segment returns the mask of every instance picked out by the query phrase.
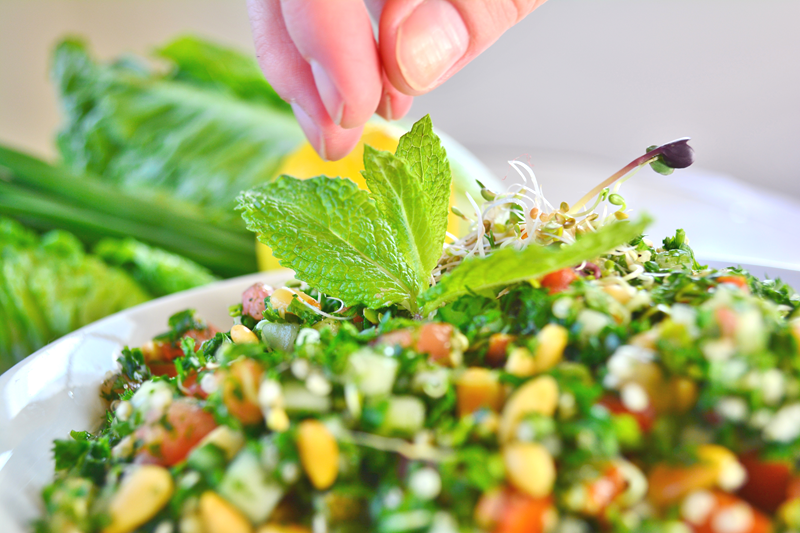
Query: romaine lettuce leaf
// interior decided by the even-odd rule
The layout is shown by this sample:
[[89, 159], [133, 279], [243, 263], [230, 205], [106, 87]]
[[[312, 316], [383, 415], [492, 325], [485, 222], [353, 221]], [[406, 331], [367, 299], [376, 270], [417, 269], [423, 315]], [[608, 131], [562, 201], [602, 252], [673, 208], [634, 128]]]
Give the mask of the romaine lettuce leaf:
[[[40, 347], [71, 331], [115, 312], [148, 300], [150, 296], [125, 272], [107, 265], [97, 258], [86, 254], [81, 243], [71, 234], [61, 231], [50, 232], [37, 239], [14, 222], [2, 218], [0, 246], [0, 315], [4, 320], [0, 342], [0, 373]], [[22, 238], [9, 238], [8, 235], [27, 235]]]
[[93, 252], [107, 264], [118, 267], [126, 271], [143, 287], [154, 296], [161, 296], [208, 284], [218, 279], [209, 271], [196, 263], [185, 258], [148, 245], [129, 238], [124, 240], [104, 239], [95, 246]]
[[[283, 156], [305, 141], [302, 132], [292, 116], [272, 98], [256, 98], [257, 87], [267, 88], [267, 83], [254, 83], [254, 60], [240, 55], [233, 68], [222, 77], [218, 76], [220, 65], [202, 75], [197, 59], [191, 60], [192, 49], [232, 58], [236, 53], [207, 43], [198, 44], [184, 39], [162, 49], [161, 55], [177, 62], [167, 74], [126, 60], [106, 66], [92, 62], [84, 43], [69, 39], [57, 47], [54, 59], [53, 76], [59, 89], [66, 122], [57, 138], [63, 160], [78, 174], [91, 173], [128, 188], [159, 189], [177, 198], [209, 206], [231, 208], [238, 192], [272, 179]], [[242, 66], [248, 60], [253, 63], [252, 69]]]

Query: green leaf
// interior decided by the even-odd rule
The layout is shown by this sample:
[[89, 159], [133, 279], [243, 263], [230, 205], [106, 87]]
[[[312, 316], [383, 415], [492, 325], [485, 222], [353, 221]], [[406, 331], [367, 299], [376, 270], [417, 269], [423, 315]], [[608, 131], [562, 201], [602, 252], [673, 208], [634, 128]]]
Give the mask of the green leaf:
[[238, 200], [238, 207], [250, 230], [258, 234], [259, 240], [271, 247], [282, 266], [293, 269], [297, 277], [326, 294], [339, 298], [347, 305], [362, 303], [369, 307], [379, 308], [396, 302], [416, 311], [417, 288], [422, 282], [404, 260], [397, 247], [389, 225], [383, 220], [375, 203], [367, 193], [348, 180], [321, 176], [307, 180], [299, 180], [282, 175], [274, 182], [241, 194]]
[[4, 321], [0, 338], [0, 373], [45, 344], [75, 329], [118, 311], [145, 301], [151, 298], [125, 272], [105, 264], [96, 257], [85, 254], [82, 244], [72, 235], [63, 231], [52, 231], [39, 239], [24, 232], [18, 224], [0, 217], [2, 235], [23, 235], [14, 239], [8, 238], [0, 249], [0, 317]]
[[104, 262], [124, 269], [154, 296], [161, 296], [208, 284], [218, 279], [205, 268], [190, 260], [129, 238], [124, 240], [104, 239], [95, 246], [94, 251]]
[[433, 269], [440, 258], [448, 222], [448, 210], [450, 206], [451, 170], [447, 155], [439, 137], [434, 133], [430, 116], [426, 115], [414, 124], [411, 130], [400, 138], [396, 152], [396, 156], [406, 161], [415, 177], [420, 181], [428, 203], [428, 213], [432, 247], [437, 250], [432, 263], [423, 263], [428, 272]]
[[291, 106], [280, 97], [266, 80], [256, 61], [254, 56], [190, 35], [186, 35], [175, 39], [157, 50], [156, 54], [160, 57], [168, 60], [175, 66], [170, 78], [225, 93], [230, 93], [242, 99], [270, 106], [288, 114], [292, 113]]
[[226, 210], [233, 206], [237, 193], [271, 179], [284, 157], [306, 141], [293, 116], [264, 99], [260, 101], [253, 96], [254, 89], [233, 89], [234, 80], [219, 77], [226, 70], [219, 53], [210, 58], [205, 80], [200, 80], [199, 65], [190, 63], [180, 46], [166, 47], [161, 54], [179, 59], [178, 76], [160, 69], [150, 69], [130, 61], [107, 65], [94, 63], [83, 43], [72, 40], [58, 45], [54, 59], [53, 76], [59, 89], [66, 122], [58, 136], [59, 149], [65, 162], [78, 174], [91, 173], [129, 189], [154, 189], [179, 199]]
[[227, 276], [241, 275], [257, 269], [251, 234], [226, 211], [193, 205], [147, 189], [124, 191], [114, 184], [107, 183], [95, 176], [75, 174], [63, 166], [51, 165], [22, 152], [0, 145], [0, 214], [11, 216], [38, 230], [63, 229], [70, 231], [86, 243], [92, 244], [104, 237], [130, 237], [184, 256]]
[[593, 259], [639, 236], [649, 222], [649, 218], [643, 217], [639, 222], [619, 222], [603, 227], [599, 231], [581, 236], [575, 243], [556, 250], [535, 245], [531, 245], [521, 250], [506, 248], [497, 251], [487, 258], [473, 258], [465, 261], [422, 295], [421, 299], [426, 313], [434, 310], [440, 305], [465, 294], [497, 289], [563, 268], [574, 266], [585, 260]]
[[663, 175], [669, 175], [674, 172], [674, 168], [670, 167], [663, 162], [660, 157], [650, 162], [651, 168], [656, 172]]
[[413, 175], [404, 161], [389, 152], [376, 150], [369, 146], [364, 146], [364, 161], [365, 169], [362, 174], [380, 212], [392, 230], [398, 247], [406, 262], [414, 271], [419, 281], [426, 284], [415, 288], [418, 293], [427, 288], [426, 280], [442, 253], [441, 243], [437, 248], [432, 239], [429, 217], [430, 208], [422, 188], [421, 182]]

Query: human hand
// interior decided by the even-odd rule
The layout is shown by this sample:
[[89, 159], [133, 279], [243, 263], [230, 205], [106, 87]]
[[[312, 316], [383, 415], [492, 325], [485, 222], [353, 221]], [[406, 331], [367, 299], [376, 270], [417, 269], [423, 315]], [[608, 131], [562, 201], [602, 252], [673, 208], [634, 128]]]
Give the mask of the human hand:
[[[291, 104], [298, 122], [312, 145], [323, 159], [336, 160], [346, 156], [357, 143], [365, 124], [375, 112], [389, 120], [401, 118], [411, 107], [413, 96], [424, 94], [442, 83], [491, 45], [499, 36], [546, 0], [248, 0], [248, 8], [259, 63], [267, 79], [281, 97]], [[376, 44], [369, 13], [379, 22], [379, 38]]]

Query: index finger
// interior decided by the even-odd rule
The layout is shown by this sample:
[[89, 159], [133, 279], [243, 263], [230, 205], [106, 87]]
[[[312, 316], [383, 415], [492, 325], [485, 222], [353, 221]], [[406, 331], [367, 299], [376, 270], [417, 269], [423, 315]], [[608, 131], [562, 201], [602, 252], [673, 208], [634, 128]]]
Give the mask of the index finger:
[[281, 0], [281, 7], [287, 31], [302, 57], [309, 62], [319, 94], [333, 122], [345, 128], [361, 126], [372, 116], [379, 104], [382, 93], [382, 70], [368, 12], [362, 0]]

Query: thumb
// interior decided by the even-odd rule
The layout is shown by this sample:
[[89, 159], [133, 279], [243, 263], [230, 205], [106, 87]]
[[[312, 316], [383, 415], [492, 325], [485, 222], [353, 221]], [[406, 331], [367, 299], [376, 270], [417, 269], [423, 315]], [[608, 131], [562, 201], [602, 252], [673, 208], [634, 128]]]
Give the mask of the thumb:
[[492, 44], [508, 29], [520, 21], [546, 0], [386, 0], [381, 13], [379, 43], [381, 59], [389, 79], [398, 90], [409, 95], [420, 95], [439, 85], [459, 70]]

